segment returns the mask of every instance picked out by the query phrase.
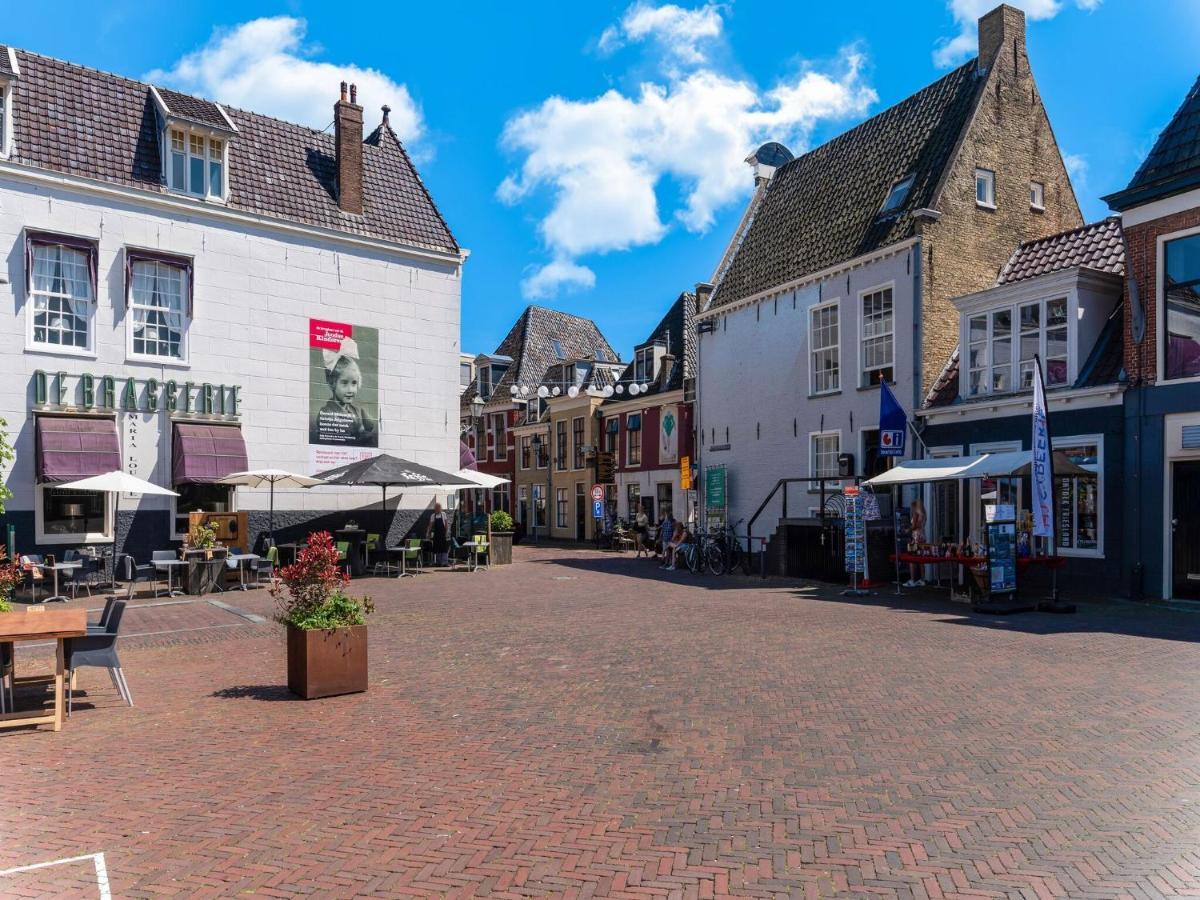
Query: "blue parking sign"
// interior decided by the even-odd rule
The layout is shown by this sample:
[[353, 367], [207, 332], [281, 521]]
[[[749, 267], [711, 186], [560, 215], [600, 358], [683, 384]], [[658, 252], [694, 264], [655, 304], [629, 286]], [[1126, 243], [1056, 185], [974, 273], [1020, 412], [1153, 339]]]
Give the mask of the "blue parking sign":
[[593, 500], [593, 517], [596, 519], [603, 519], [603, 501], [599, 500]]

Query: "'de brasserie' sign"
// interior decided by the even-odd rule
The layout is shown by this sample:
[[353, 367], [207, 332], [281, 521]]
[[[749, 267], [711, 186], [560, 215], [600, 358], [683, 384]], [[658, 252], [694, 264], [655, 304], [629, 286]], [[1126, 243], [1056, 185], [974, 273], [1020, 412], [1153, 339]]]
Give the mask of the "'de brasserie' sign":
[[39, 370], [33, 373], [33, 403], [36, 408], [72, 409], [83, 411], [165, 412], [186, 415], [235, 417], [240, 414], [241, 386], [186, 381], [128, 378], [120, 378], [109, 375], [98, 376], [88, 373], [73, 375], [64, 372], [50, 373]]

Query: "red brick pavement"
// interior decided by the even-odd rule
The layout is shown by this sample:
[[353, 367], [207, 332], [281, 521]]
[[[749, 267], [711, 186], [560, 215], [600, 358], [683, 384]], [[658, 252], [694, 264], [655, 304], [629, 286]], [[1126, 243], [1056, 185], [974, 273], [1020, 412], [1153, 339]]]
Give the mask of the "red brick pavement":
[[[371, 621], [371, 690], [365, 694], [305, 703], [288, 698], [280, 631], [200, 602], [133, 609], [121, 652], [137, 708], [122, 708], [103, 672], [81, 673], [88, 697], [62, 732], [0, 731], [5, 787], [0, 808], [0, 869], [103, 851], [115, 896], [469, 895], [536, 896], [1154, 897], [1200, 895], [1200, 616], [1130, 606], [1086, 607], [1077, 617], [983, 617], [940, 603], [878, 598], [856, 604], [804, 585], [664, 573], [644, 561], [578, 551], [517, 548], [518, 565], [476, 574], [433, 573], [406, 580], [363, 580], [380, 608]], [[0, 892], [21, 897], [76, 893], [89, 870], [74, 863], [0, 878]], [[219, 598], [251, 612], [267, 613], [270, 599], [262, 591]]]

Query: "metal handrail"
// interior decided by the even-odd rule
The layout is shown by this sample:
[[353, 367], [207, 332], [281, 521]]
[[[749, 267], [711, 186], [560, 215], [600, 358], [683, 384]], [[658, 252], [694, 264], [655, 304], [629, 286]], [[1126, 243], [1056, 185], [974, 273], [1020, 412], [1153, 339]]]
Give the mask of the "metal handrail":
[[[787, 484], [803, 482], [810, 484], [814, 482], [819, 483], [820, 493], [819, 518], [824, 521], [825, 517], [826, 481], [842, 482], [847, 480], [850, 476], [796, 477], [779, 479], [755, 512], [749, 519], [746, 530], [748, 548], [752, 546], [753, 539], [752, 530], [755, 523], [779, 491], [783, 490], [781, 518], [787, 519], [788, 508]], [[760, 538], [761, 544], [761, 550], [760, 569], [762, 577], [766, 578], [765, 565], [765, 550], [768, 539]]]

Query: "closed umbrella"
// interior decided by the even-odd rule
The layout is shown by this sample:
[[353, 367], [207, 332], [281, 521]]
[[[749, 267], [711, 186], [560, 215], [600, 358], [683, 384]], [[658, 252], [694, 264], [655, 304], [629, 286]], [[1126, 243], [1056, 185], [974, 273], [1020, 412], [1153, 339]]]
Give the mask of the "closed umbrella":
[[82, 479], [77, 481], [58, 484], [58, 488], [113, 493], [113, 556], [114, 566], [119, 555], [117, 523], [120, 493], [133, 493], [172, 496], [179, 496], [176, 492], [131, 475], [121, 470], [116, 470]]
[[321, 479], [277, 469], [261, 469], [233, 473], [217, 480], [221, 484], [260, 488], [264, 485], [270, 485], [269, 532], [272, 545], [274, 544], [273, 514], [274, 510], [274, 495], [276, 486], [307, 488], [325, 483]]

